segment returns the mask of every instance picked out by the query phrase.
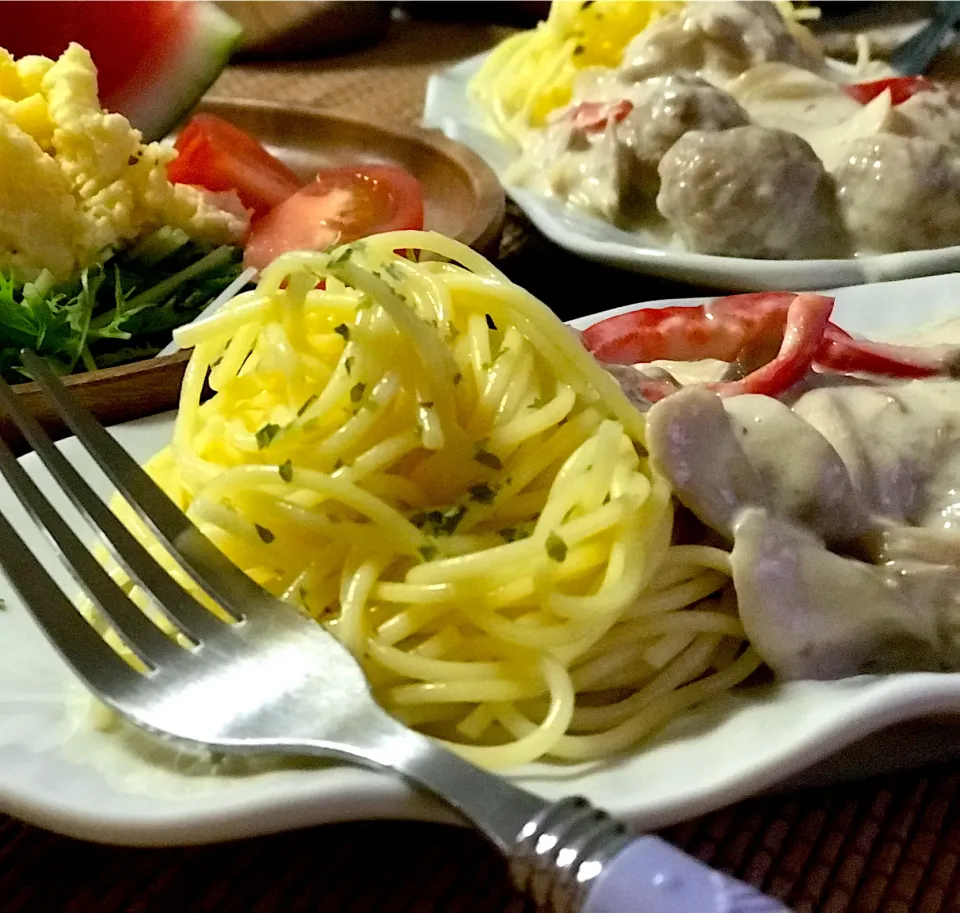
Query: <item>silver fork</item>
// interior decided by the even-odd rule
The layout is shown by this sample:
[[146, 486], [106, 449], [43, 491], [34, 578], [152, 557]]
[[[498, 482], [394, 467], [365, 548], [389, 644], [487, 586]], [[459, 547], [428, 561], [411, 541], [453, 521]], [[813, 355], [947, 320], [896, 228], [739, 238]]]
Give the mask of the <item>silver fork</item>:
[[932, 63], [935, 57], [953, 35], [960, 18], [960, 3], [953, 0], [938, 0], [933, 5], [933, 15], [930, 22], [892, 52], [888, 62], [893, 69], [904, 75], [922, 75]]
[[190, 576], [235, 620], [223, 624], [168, 575], [117, 519], [23, 407], [10, 387], [0, 380], [0, 402], [60, 486], [104, 540], [128, 573], [151, 595], [170, 623], [193, 644], [186, 650], [154, 625], [110, 578], [1, 440], [0, 471], [38, 524], [50, 535], [66, 564], [104, 618], [149, 670], [145, 675], [133, 670], [88, 624], [0, 512], [0, 564], [45, 635], [91, 691], [125, 718], [157, 735], [229, 752], [323, 756], [396, 772], [443, 800], [486, 835], [507, 858], [513, 882], [539, 905], [560, 913], [784, 913], [785, 907], [747, 885], [712, 870], [656, 837], [631, 837], [623, 825], [581, 797], [550, 803], [470, 764], [392, 719], [374, 701], [358, 664], [331, 634], [255, 584], [211, 544], [125, 451], [66, 390], [41, 359], [27, 351], [22, 360], [64, 420], [119, 492], [126, 498]]

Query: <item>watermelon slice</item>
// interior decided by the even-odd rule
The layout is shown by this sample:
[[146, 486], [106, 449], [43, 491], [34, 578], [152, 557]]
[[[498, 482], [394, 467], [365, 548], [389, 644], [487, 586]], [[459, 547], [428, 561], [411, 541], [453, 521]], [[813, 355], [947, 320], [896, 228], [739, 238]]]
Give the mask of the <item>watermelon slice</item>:
[[56, 59], [73, 40], [88, 49], [98, 69], [100, 100], [104, 108], [124, 114], [147, 140], [159, 139], [171, 130], [193, 106], [224, 68], [241, 38], [241, 27], [215, 4], [198, 0], [48, 0], [41, 2], [14, 0], [0, 3], [0, 44], [17, 57], [35, 53]]

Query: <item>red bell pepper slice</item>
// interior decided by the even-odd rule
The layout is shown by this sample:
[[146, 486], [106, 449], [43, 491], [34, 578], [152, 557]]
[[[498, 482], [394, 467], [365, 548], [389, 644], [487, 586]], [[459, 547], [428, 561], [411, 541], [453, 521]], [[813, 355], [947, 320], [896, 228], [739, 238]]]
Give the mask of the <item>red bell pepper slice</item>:
[[936, 84], [920, 76], [904, 76], [887, 78], [844, 86], [845, 93], [859, 103], [865, 105], [885, 91], [890, 90], [892, 105], [898, 105], [920, 92], [935, 90]]

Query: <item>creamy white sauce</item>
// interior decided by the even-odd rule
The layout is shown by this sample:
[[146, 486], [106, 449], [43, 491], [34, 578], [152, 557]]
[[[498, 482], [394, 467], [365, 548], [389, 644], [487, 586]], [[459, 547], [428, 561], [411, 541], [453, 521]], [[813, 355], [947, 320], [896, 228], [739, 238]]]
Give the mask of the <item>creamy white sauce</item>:
[[748, 113], [754, 123], [764, 127], [795, 133], [809, 143], [828, 171], [834, 171], [842, 161], [845, 148], [853, 139], [875, 135], [890, 127], [892, 106], [890, 92], [883, 92], [865, 106], [854, 101], [837, 81], [787, 64], [769, 63], [751, 69], [729, 83], [726, 88]]
[[[883, 337], [884, 341], [920, 346], [945, 344], [952, 345], [960, 345], [960, 316], [951, 316], [899, 333], [887, 334]], [[957, 308], [960, 309], [960, 301]]]
[[660, 401], [648, 413], [647, 441], [654, 464], [671, 483], [678, 498], [708, 526], [733, 543], [732, 568], [741, 616], [749, 638], [769, 664], [785, 678], [834, 678], [866, 671], [960, 668], [960, 382], [940, 379], [879, 384], [838, 379], [835, 386], [818, 386], [801, 395], [792, 408], [766, 396], [737, 396], [724, 401], [700, 387], [689, 387]]
[[[644, 99], [651, 82], [670, 76], [706, 80], [727, 99], [735, 99], [761, 135], [745, 132], [724, 142], [717, 138], [738, 125], [709, 117], [708, 106], [674, 105], [685, 131], [705, 135], [698, 152], [680, 151], [681, 141], [661, 153], [659, 176], [636, 150], [637, 124], [610, 122], [604, 129], [577, 134], [561, 110], [546, 129], [533, 132], [520, 158], [507, 174], [508, 181], [558, 199], [628, 229], [657, 236], [690, 250], [729, 256], [764, 257], [830, 257], [939, 247], [960, 242], [960, 108], [945, 91], [923, 93], [896, 107], [887, 91], [863, 106], [845, 93], [843, 84], [893, 74], [881, 65], [871, 65], [869, 75], [832, 64], [793, 35], [768, 3], [698, 2], [658, 21], [633, 40], [619, 69], [590, 68], [577, 76], [572, 104], [630, 99], [645, 123], [658, 108]], [[797, 173], [800, 164], [787, 153], [778, 132], [794, 133], [812, 148], [823, 179], [806, 181], [813, 189], [798, 210], [797, 189], [776, 175]], [[799, 224], [815, 225], [812, 236], [823, 240], [822, 248], [788, 229]], [[733, 158], [736, 165], [711, 182], [708, 176]], [[931, 152], [930, 143], [944, 150], [945, 162]], [[877, 221], [902, 226], [891, 230], [877, 229]], [[698, 171], [690, 156], [704, 158], [704, 168]], [[756, 236], [739, 228], [752, 225]], [[875, 146], [873, 137], [889, 137]]]
[[[648, 412], [647, 441], [654, 466], [672, 483], [676, 496], [710, 528], [733, 544], [732, 571], [741, 617], [750, 640], [775, 671], [784, 678], [833, 678], [867, 672], [914, 669], [960, 671], [960, 380], [941, 378], [907, 381], [825, 374], [795, 390], [785, 403], [765, 396], [738, 396], [722, 400], [696, 383], [722, 375], [723, 363], [698, 362], [691, 365], [659, 364], [693, 385], [663, 399]], [[960, 317], [951, 317], [887, 340], [907, 344], [960, 345]]]
[[[659, 360], [651, 363], [669, 372], [681, 385], [716, 382], [722, 379], [728, 367], [727, 363], [714, 359], [704, 359], [693, 362], [684, 362], [664, 360]], [[634, 367], [643, 368], [642, 364]]]

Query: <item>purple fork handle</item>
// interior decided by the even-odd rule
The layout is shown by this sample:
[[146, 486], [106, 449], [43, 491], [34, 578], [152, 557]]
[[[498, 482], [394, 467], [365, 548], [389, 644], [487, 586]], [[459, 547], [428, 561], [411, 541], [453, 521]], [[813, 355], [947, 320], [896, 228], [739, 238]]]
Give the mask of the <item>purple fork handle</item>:
[[713, 870], [659, 838], [644, 836], [632, 841], [604, 867], [589, 892], [581, 913], [789, 913], [788, 908], [746, 884]]

